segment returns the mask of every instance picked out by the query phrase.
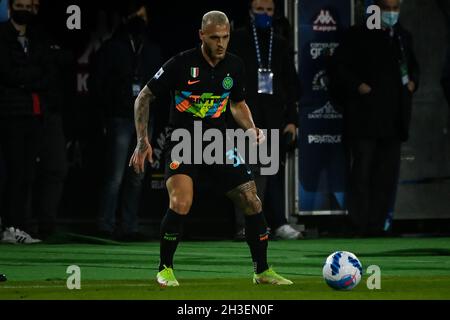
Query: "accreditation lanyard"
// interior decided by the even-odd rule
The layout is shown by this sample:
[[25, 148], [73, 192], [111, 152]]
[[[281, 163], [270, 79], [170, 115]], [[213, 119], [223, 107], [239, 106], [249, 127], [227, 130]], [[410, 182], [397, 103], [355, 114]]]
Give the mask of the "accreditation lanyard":
[[399, 45], [401, 56], [398, 61], [400, 70], [402, 85], [407, 86], [410, 80], [406, 54], [404, 46], [402, 41], [402, 37], [397, 33], [395, 32], [394, 28], [390, 28], [389, 33], [389, 35], [393, 41], [396, 38], [399, 44]]
[[401, 36], [399, 35], [398, 34], [398, 38], [401, 54], [401, 58], [399, 62], [400, 66], [400, 70], [402, 83], [405, 87], [410, 81], [409, 72], [408, 67], [406, 54], [402, 40]]
[[136, 50], [135, 42], [132, 38], [131, 36], [129, 37], [134, 56], [133, 69], [134, 75], [133, 73], [132, 91], [133, 97], [136, 98], [139, 94], [141, 90], [141, 84], [140, 80], [138, 76], [139, 62], [139, 57], [142, 51], [143, 47], [143, 40], [141, 43], [138, 49]]
[[[32, 95], [32, 107], [33, 115], [41, 115], [42, 110], [41, 109], [41, 104], [40, 95], [36, 92], [32, 92], [31, 97]], [[21, 44], [24, 54], [28, 56], [29, 54], [29, 41], [27, 37], [23, 35], [24, 36], [18, 36], [17, 41]]]
[[267, 68], [264, 68], [262, 61], [261, 51], [259, 43], [258, 38], [256, 27], [254, 23], [252, 24], [253, 30], [254, 40], [258, 64], [258, 93], [270, 94], [271, 96], [273, 93], [273, 73], [271, 69], [272, 57], [273, 41], [274, 31], [272, 27], [271, 29], [270, 40], [269, 44], [268, 61]]

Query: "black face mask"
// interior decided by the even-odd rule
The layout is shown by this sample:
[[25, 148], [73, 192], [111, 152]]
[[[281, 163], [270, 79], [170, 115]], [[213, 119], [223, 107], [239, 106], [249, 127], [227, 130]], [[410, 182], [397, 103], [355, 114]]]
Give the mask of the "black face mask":
[[146, 24], [144, 20], [142, 18], [138, 17], [135, 17], [131, 19], [126, 23], [126, 27], [129, 33], [133, 34], [131, 35], [136, 35], [144, 33], [146, 30]]
[[20, 25], [26, 25], [30, 23], [33, 17], [32, 13], [30, 11], [24, 10], [11, 10], [11, 17], [14, 21], [15, 22]]

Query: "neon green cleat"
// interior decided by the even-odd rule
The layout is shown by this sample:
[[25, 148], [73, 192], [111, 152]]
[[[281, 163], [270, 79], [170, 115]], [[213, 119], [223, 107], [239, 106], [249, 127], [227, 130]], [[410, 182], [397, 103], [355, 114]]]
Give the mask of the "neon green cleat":
[[254, 274], [253, 279], [253, 283], [256, 284], [266, 284], [285, 285], [291, 285], [294, 283], [293, 282], [279, 275], [271, 268], [270, 268], [265, 271], [259, 274]]
[[164, 265], [164, 269], [157, 273], [157, 280], [158, 284], [162, 287], [166, 287], [179, 286], [179, 284], [174, 275], [173, 268], [169, 268]]

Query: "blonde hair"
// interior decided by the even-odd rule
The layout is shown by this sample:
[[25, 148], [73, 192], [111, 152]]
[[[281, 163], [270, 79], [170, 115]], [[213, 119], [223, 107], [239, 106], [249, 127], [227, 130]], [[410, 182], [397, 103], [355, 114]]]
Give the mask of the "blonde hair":
[[228, 18], [225, 13], [224, 13], [220, 11], [210, 11], [205, 14], [202, 19], [202, 23], [201, 27], [203, 31], [205, 29], [207, 25], [211, 24], [220, 25], [225, 25], [229, 24], [229, 22]]

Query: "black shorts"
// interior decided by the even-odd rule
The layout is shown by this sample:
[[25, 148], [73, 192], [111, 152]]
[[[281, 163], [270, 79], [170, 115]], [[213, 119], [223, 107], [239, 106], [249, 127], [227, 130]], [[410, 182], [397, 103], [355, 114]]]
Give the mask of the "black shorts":
[[251, 168], [246, 164], [240, 161], [236, 162], [233, 164], [185, 164], [177, 161], [173, 161], [171, 157], [171, 148], [167, 147], [165, 153], [165, 180], [167, 181], [171, 176], [179, 174], [187, 175], [192, 178], [194, 184], [198, 181], [200, 176], [214, 182], [214, 183], [221, 192], [225, 193], [232, 190], [241, 185], [254, 180], [253, 174]]

